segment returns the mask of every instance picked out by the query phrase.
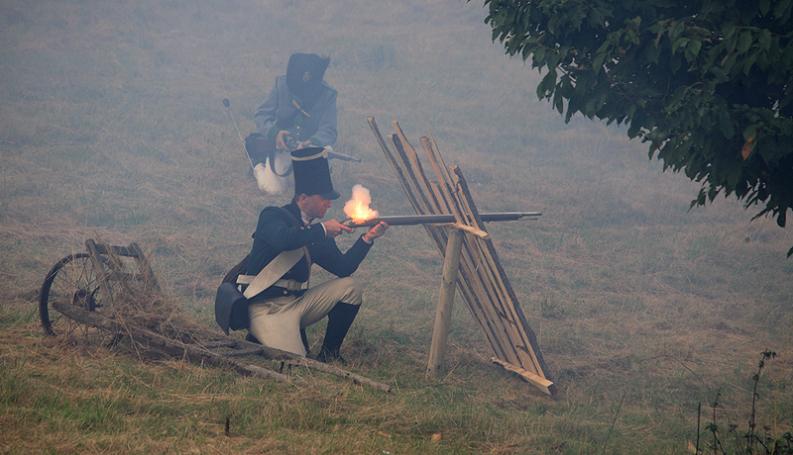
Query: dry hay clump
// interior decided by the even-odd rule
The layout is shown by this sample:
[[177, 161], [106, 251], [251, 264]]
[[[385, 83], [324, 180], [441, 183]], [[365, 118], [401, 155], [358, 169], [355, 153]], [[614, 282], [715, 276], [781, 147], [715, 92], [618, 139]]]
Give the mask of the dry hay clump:
[[111, 273], [106, 287], [109, 291], [104, 306], [101, 310], [103, 316], [110, 318], [130, 332], [130, 327], [147, 329], [163, 336], [186, 343], [198, 343], [217, 338], [218, 334], [195, 321], [175, 299], [164, 295], [160, 290], [157, 284], [136, 269], [129, 266], [127, 259], [114, 254], [108, 254], [106, 264], [111, 271], [121, 271], [128, 272], [131, 268], [135, 273]]

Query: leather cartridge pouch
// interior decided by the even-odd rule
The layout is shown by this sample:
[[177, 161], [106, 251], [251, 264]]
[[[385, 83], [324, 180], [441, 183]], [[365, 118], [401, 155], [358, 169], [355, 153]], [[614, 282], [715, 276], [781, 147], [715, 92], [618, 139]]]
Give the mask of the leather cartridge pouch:
[[247, 300], [239, 290], [236, 284], [225, 282], [218, 287], [215, 300], [215, 318], [217, 323], [224, 331], [228, 335], [230, 330], [237, 330], [246, 328], [248, 324], [248, 309], [246, 303]]

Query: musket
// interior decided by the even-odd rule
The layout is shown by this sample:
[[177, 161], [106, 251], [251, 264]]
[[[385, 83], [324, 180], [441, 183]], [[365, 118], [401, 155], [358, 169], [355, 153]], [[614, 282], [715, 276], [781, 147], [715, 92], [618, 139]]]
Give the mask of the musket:
[[350, 155], [330, 150], [328, 152], [328, 159], [337, 159], [343, 161], [359, 162], [363, 161], [359, 158]]
[[[430, 215], [383, 216], [361, 221], [350, 219], [343, 221], [343, 224], [353, 228], [373, 226], [382, 221], [391, 226], [398, 225], [446, 224], [457, 222], [452, 214], [433, 214]], [[512, 221], [524, 218], [530, 218], [535, 219], [541, 215], [541, 212], [492, 212], [490, 213], [481, 213], [480, 217], [483, 222], [489, 222]]]
[[[337, 159], [342, 161], [361, 162], [361, 159], [353, 156], [335, 151], [332, 146], [326, 146], [324, 147], [327, 152], [327, 159]], [[287, 136], [285, 141], [287, 146], [290, 150], [297, 150], [299, 143], [297, 139], [292, 136]]]

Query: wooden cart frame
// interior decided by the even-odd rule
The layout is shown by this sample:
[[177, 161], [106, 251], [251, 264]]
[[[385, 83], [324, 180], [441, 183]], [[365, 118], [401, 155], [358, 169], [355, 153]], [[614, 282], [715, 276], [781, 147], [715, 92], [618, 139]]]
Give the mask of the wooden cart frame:
[[[323, 363], [287, 352], [219, 334], [204, 340], [188, 342], [162, 335], [146, 328], [115, 319], [105, 311], [113, 302], [116, 293], [124, 291], [125, 284], [136, 281], [150, 291], [160, 293], [160, 288], [149, 262], [136, 242], [123, 246], [104, 244], [90, 239], [85, 242], [87, 251], [70, 254], [57, 261], [47, 274], [39, 293], [39, 315], [42, 328], [46, 336], [67, 336], [74, 332], [76, 327], [82, 327], [84, 332], [97, 331], [109, 336], [110, 344], [114, 345], [125, 336], [135, 340], [136, 346], [153, 353], [175, 357], [203, 365], [207, 364], [227, 368], [242, 374], [292, 383], [302, 379], [287, 374], [295, 367], [307, 368], [349, 380], [353, 382], [387, 392], [391, 391], [391, 385], [378, 382], [330, 364]], [[123, 262], [123, 258], [129, 258], [135, 266]]]

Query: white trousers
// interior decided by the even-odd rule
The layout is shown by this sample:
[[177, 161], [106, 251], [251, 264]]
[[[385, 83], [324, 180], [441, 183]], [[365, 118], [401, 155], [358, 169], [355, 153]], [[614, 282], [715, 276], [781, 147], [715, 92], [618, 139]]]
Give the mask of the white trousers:
[[275, 297], [262, 302], [249, 305], [250, 331], [263, 345], [305, 356], [306, 352], [300, 336], [300, 329], [307, 327], [319, 321], [327, 315], [338, 302], [355, 305], [359, 305], [363, 302], [362, 291], [351, 276], [331, 280], [308, 290], [301, 296], [293, 296]]

